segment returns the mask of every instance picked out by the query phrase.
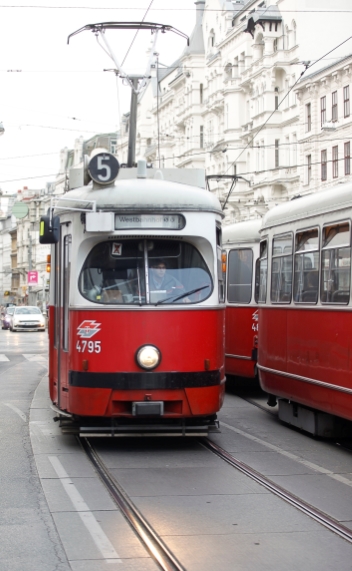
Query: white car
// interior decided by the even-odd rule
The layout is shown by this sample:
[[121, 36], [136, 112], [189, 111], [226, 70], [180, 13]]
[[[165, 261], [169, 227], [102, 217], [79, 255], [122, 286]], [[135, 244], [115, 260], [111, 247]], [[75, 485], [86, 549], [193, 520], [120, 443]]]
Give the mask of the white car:
[[44, 316], [39, 308], [35, 306], [17, 306], [14, 311], [11, 320], [10, 327], [10, 331], [45, 331], [46, 324]]

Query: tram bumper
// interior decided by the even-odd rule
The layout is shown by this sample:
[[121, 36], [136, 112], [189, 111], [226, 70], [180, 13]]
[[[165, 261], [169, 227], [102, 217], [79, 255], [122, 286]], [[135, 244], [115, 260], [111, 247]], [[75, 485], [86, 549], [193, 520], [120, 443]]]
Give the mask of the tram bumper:
[[116, 418], [112, 419], [102, 418], [91, 418], [69, 419], [59, 414], [55, 419], [60, 421], [60, 426], [64, 434], [75, 434], [81, 437], [109, 437], [113, 438], [124, 437], [205, 437], [212, 433], [220, 433], [219, 422], [215, 415], [207, 417], [188, 419], [144, 419], [140, 418], [138, 421], [125, 418]]
[[130, 417], [183, 418], [201, 417], [215, 414], [221, 408], [224, 395], [224, 379], [220, 381], [220, 370], [197, 373], [110, 373], [70, 372], [69, 381], [69, 412], [78, 416], [89, 416], [115, 418], [120, 417]]

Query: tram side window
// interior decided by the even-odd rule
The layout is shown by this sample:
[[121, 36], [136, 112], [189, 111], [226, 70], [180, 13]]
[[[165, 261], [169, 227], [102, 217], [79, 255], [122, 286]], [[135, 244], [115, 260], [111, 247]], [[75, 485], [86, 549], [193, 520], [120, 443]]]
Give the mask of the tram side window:
[[237, 249], [229, 251], [228, 274], [228, 290], [227, 294], [229, 303], [250, 303], [252, 295], [252, 279], [253, 257], [253, 253], [251, 249]]
[[347, 222], [341, 224], [328, 226], [324, 227], [323, 232], [321, 283], [321, 301], [324, 303], [348, 304], [350, 297], [350, 279], [351, 257], [351, 249], [350, 224]]
[[290, 303], [292, 294], [292, 234], [290, 233], [274, 237], [273, 242], [272, 264], [271, 275], [271, 301], [275, 303]]
[[96, 303], [117, 305], [124, 304], [133, 304], [138, 305], [167, 303], [196, 303], [209, 297], [213, 290], [213, 284], [209, 270], [199, 251], [191, 244], [175, 240], [118, 239], [114, 241], [103, 242], [96, 245], [87, 256], [80, 275], [79, 286], [81, 294], [86, 298]]
[[259, 270], [259, 286], [258, 303], [266, 303], [267, 287], [267, 273], [268, 263], [267, 240], [261, 242], [260, 247]]
[[295, 246], [294, 288], [293, 298], [295, 302], [304, 303], [317, 303], [318, 298], [319, 276], [319, 233], [317, 228], [296, 233]]

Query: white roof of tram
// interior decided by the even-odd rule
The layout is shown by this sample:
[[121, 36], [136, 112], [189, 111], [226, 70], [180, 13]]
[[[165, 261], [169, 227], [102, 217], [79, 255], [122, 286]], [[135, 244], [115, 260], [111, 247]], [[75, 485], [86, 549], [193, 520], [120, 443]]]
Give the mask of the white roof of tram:
[[270, 228], [301, 220], [338, 212], [347, 209], [352, 209], [352, 183], [346, 183], [333, 186], [323, 191], [319, 191], [307, 196], [298, 198], [291, 200], [268, 211], [263, 219], [261, 230], [262, 232]]
[[255, 219], [232, 224], [227, 226], [224, 226], [222, 232], [222, 239], [223, 245], [229, 244], [249, 242], [259, 242], [260, 238], [259, 230], [262, 224], [262, 219]]
[[189, 185], [157, 179], [136, 178], [119, 180], [107, 187], [90, 184], [86, 186], [70, 191], [61, 196], [56, 197], [55, 213], [67, 210], [68, 204], [65, 200], [70, 199], [69, 207], [73, 209], [89, 207], [90, 201], [96, 201], [96, 210], [125, 212], [130, 211], [146, 212], [179, 211], [194, 211], [213, 212], [223, 217], [223, 212], [219, 200], [210, 192], [204, 189]]

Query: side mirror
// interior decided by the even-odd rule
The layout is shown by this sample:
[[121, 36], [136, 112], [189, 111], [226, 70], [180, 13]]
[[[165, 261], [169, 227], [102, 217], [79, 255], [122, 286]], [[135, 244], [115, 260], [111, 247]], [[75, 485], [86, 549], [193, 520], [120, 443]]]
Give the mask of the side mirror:
[[47, 216], [42, 216], [40, 219], [40, 229], [39, 240], [40, 244], [54, 244], [59, 241], [60, 231], [60, 218], [57, 216], [53, 217]]

